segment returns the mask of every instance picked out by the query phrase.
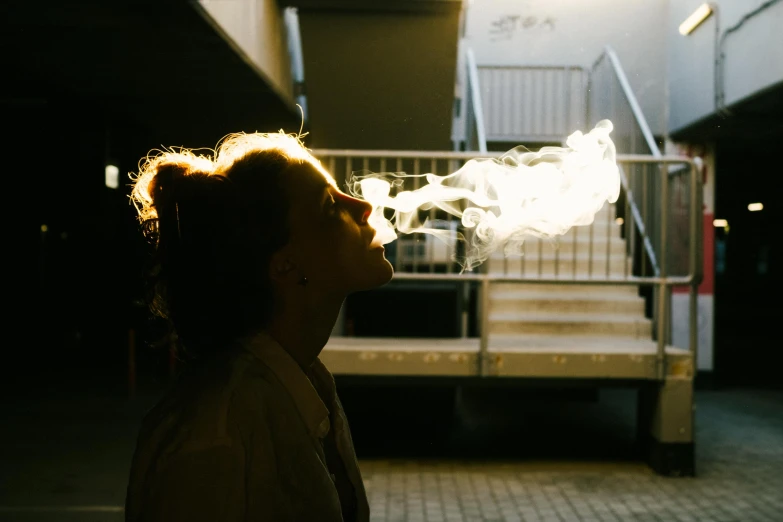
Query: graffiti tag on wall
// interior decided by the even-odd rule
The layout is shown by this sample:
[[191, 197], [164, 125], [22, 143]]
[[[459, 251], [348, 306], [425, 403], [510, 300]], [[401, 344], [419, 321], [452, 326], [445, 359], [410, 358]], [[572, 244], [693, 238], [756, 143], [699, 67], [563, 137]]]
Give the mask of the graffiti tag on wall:
[[526, 16], [518, 15], [502, 15], [491, 22], [489, 33], [491, 41], [500, 41], [509, 40], [519, 33], [532, 30], [541, 30], [554, 31], [556, 23], [556, 18], [549, 16], [545, 17], [541, 17], [530, 15]]

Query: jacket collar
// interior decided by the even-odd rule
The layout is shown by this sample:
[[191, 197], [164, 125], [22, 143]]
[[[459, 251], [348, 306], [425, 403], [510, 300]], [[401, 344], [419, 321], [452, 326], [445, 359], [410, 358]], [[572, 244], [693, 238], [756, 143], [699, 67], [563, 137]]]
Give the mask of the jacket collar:
[[331, 403], [335, 395], [335, 384], [333, 378], [318, 357], [306, 373], [281, 345], [265, 332], [259, 332], [240, 341], [244, 348], [262, 361], [275, 375], [292, 398], [302, 418], [311, 434], [319, 438], [324, 438], [330, 429], [329, 411], [316, 386], [326, 395], [327, 400]]

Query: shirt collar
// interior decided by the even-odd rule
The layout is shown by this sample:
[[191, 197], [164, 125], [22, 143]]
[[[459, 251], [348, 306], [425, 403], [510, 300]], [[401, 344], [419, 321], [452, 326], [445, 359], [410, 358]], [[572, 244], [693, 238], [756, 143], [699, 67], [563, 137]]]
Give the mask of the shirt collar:
[[292, 398], [302, 418], [305, 422], [311, 434], [322, 439], [330, 430], [329, 410], [319, 394], [316, 386], [324, 393], [330, 403], [334, 400], [335, 392], [335, 384], [332, 375], [317, 357], [307, 374], [283, 347], [266, 332], [261, 332], [243, 340], [242, 344], [245, 349], [260, 359], [275, 375]]

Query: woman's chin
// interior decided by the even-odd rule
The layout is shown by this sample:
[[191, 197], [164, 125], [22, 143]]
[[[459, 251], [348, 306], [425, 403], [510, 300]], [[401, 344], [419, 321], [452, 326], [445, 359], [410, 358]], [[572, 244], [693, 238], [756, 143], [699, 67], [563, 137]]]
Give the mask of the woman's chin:
[[394, 275], [394, 269], [392, 264], [384, 257], [385, 268], [384, 279], [381, 284], [384, 285], [391, 281]]
[[378, 262], [374, 262], [370, 268], [369, 266], [365, 274], [368, 276], [361, 286], [361, 290], [369, 290], [380, 287], [390, 282], [394, 274], [394, 269], [391, 263], [384, 257]]

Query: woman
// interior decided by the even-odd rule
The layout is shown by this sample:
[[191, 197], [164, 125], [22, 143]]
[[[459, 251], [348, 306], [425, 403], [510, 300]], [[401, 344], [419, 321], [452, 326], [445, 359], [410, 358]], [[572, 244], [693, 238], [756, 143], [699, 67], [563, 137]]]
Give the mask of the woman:
[[374, 230], [368, 223], [371, 205], [342, 193], [332, 178], [293, 134], [234, 134], [221, 143], [212, 158], [186, 150], [163, 152], [146, 160], [134, 181], [133, 198], [146, 232], [156, 245], [150, 284], [153, 311], [171, 321], [188, 365], [168, 392], [144, 418], [132, 463], [126, 501], [126, 521], [218, 521], [369, 521], [369, 508], [347, 423], [333, 379], [318, 357], [329, 337], [343, 301], [349, 293], [374, 288], [389, 282], [394, 272], [381, 247], [373, 247]]

